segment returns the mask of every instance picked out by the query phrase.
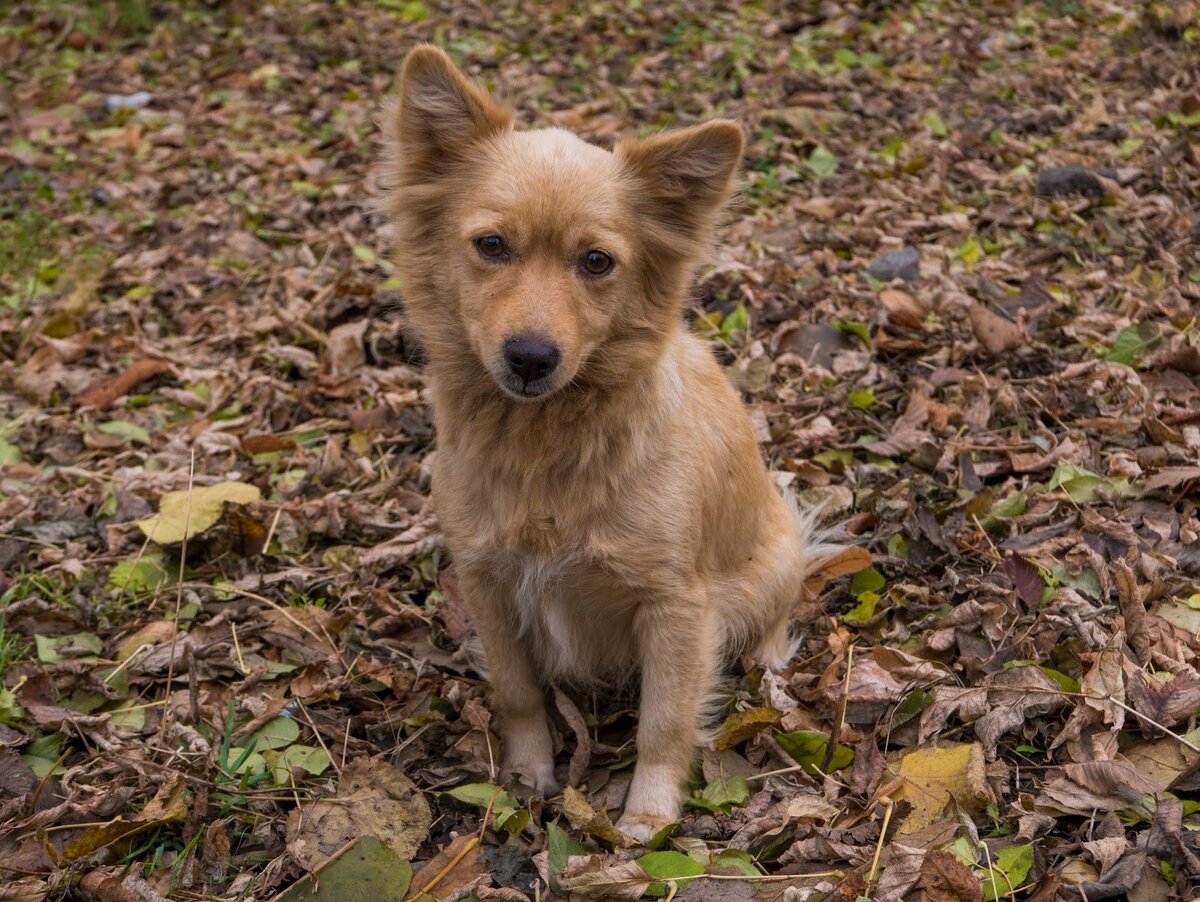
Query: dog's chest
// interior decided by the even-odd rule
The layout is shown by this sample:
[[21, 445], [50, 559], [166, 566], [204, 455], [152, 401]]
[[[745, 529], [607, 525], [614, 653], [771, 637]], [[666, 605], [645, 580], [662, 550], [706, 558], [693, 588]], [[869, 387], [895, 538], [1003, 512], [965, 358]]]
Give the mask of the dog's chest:
[[539, 666], [547, 675], [564, 680], [590, 680], [628, 668], [633, 660], [632, 613], [636, 606], [636, 592], [600, 561], [593, 560], [584, 549], [569, 549], [549, 558], [518, 552], [501, 553], [497, 557], [497, 566], [507, 571], [514, 583], [513, 604], [519, 630], [533, 651]]

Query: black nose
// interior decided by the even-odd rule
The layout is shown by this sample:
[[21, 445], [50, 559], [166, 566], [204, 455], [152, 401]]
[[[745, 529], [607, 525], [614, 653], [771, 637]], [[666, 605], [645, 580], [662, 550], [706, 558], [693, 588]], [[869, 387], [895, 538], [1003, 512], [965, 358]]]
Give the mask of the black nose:
[[511, 371], [527, 384], [548, 376], [558, 365], [561, 355], [556, 345], [543, 338], [531, 336], [519, 336], [505, 341], [503, 349], [505, 359]]

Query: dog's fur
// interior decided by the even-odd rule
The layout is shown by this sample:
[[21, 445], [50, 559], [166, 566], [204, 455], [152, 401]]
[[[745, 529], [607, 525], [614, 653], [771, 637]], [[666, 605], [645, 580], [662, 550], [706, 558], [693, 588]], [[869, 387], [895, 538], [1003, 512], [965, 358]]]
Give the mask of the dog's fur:
[[[790, 657], [789, 622], [802, 598], [804, 579], [827, 549], [814, 543], [808, 522], [773, 486], [759, 453], [747, 413], [707, 346], [689, 333], [680, 314], [689, 278], [707, 246], [714, 220], [731, 193], [744, 142], [741, 127], [725, 119], [618, 144], [611, 153], [560, 129], [514, 131], [511, 112], [462, 75], [442, 51], [425, 45], [412, 51], [403, 66], [397, 98], [384, 108], [389, 211], [398, 229], [399, 263], [409, 320], [425, 347], [438, 439], [433, 481], [434, 502], [465, 600], [486, 654], [503, 739], [505, 768], [547, 794], [557, 789], [543, 691], [548, 682], [613, 682], [641, 673], [637, 764], [619, 828], [641, 841], [678, 816], [708, 697], [723, 659], [743, 651], [777, 667]], [[532, 334], [558, 347], [561, 362], [546, 378], [518, 385], [505, 362], [505, 341]], [[581, 261], [595, 248], [615, 261], [607, 275], [591, 275]], [[475, 242], [492, 235], [503, 238], [504, 259], [489, 259]]]

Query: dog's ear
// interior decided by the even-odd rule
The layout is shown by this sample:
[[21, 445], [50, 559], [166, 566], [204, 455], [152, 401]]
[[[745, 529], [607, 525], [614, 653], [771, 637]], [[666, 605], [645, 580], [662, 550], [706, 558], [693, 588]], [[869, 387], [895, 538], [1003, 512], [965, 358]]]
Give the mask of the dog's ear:
[[633, 197], [636, 205], [665, 231], [684, 254], [688, 254], [687, 244], [705, 241], [720, 208], [732, 194], [736, 170], [743, 154], [744, 139], [741, 127], [731, 120], [713, 120], [700, 125], [662, 133], [646, 139], [621, 141], [615, 152], [637, 184]]
[[389, 141], [394, 141], [404, 170], [414, 180], [433, 179], [444, 173], [448, 165], [465, 157], [475, 142], [512, 127], [513, 111], [492, 100], [486, 92], [462, 74], [443, 50], [431, 45], [422, 45], [410, 51], [401, 70], [398, 92], [384, 122]]

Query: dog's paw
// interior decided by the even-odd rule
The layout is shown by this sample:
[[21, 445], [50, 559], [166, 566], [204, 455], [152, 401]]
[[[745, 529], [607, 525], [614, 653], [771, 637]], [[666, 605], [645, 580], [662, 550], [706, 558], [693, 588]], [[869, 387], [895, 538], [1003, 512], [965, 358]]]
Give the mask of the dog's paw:
[[640, 843], [645, 844], [658, 832], [674, 822], [674, 818], [667, 816], [644, 814], [637, 814], [626, 812], [618, 821], [616, 825], [619, 831]]
[[562, 788], [555, 777], [553, 763], [548, 761], [540, 763], [526, 762], [516, 762], [506, 763], [502, 770], [505, 775], [516, 777], [520, 782], [533, 789], [544, 798], [549, 798], [559, 793]]

